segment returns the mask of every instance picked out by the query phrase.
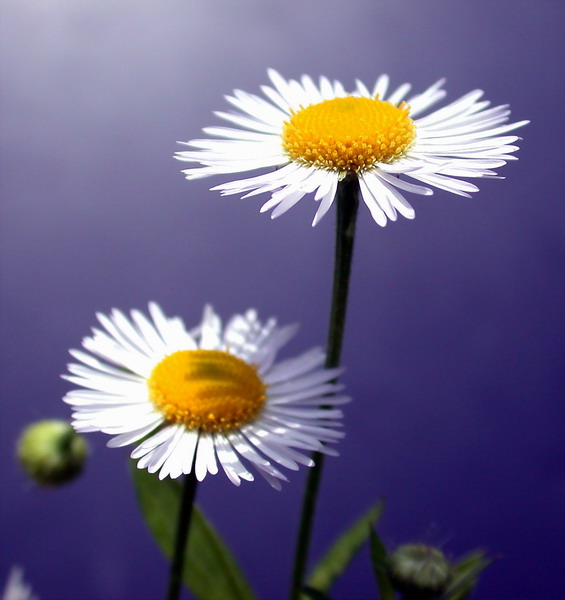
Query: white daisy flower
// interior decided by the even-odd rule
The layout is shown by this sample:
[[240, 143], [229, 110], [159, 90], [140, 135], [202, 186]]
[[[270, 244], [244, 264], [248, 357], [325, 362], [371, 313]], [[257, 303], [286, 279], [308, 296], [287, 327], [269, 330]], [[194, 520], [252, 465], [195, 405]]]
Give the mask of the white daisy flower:
[[24, 581], [23, 570], [19, 567], [13, 567], [10, 572], [9, 577], [3, 592], [2, 600], [37, 600], [37, 596], [32, 593], [32, 588]]
[[507, 134], [529, 122], [506, 123], [511, 112], [507, 105], [489, 108], [489, 102], [481, 99], [483, 91], [474, 90], [448, 105], [424, 116], [421, 115], [445, 96], [444, 80], [438, 81], [422, 93], [409, 95], [411, 85], [406, 83], [390, 92], [388, 75], [380, 75], [371, 91], [360, 80], [352, 93], [347, 93], [341, 83], [321, 77], [318, 85], [306, 74], [299, 81], [283, 79], [275, 70], [268, 70], [272, 86], [261, 86], [266, 99], [237, 89], [225, 99], [239, 111], [214, 113], [237, 127], [207, 127], [203, 131], [214, 138], [180, 142], [196, 149], [176, 153], [175, 157], [182, 161], [198, 163], [202, 166], [184, 170], [187, 179], [236, 173], [263, 168], [283, 167], [262, 175], [227, 182], [212, 188], [225, 195], [240, 194], [247, 197], [266, 192], [271, 195], [260, 211], [272, 210], [272, 219], [280, 216], [307, 194], [312, 193], [319, 205], [312, 224], [316, 225], [332, 206], [338, 183], [348, 175], [357, 176], [362, 197], [375, 221], [382, 226], [397, 219], [397, 213], [412, 220], [416, 213], [404, 196], [405, 192], [427, 196], [434, 193], [430, 186], [466, 197], [479, 189], [466, 178], [497, 177], [495, 170], [513, 158], [518, 137]]
[[77, 362], [68, 365], [69, 374], [63, 377], [80, 387], [66, 394], [64, 401], [73, 406], [73, 426], [79, 432], [101, 431], [112, 436], [107, 446], [118, 447], [140, 442], [131, 454], [140, 468], [174, 478], [190, 472], [195, 454], [195, 474], [200, 482], [208, 473], [217, 474], [219, 465], [233, 484], [239, 485], [242, 480], [253, 481], [250, 465], [277, 489], [281, 489], [280, 480], [288, 480], [277, 465], [296, 471], [300, 465], [313, 466], [313, 462], [305, 453], [316, 451], [336, 455], [327, 445], [344, 436], [339, 430], [342, 411], [335, 407], [350, 399], [337, 393], [344, 387], [334, 381], [343, 369], [323, 369], [325, 354], [317, 347], [292, 359], [276, 362], [277, 352], [296, 332], [297, 326], [278, 327], [275, 318], [262, 323], [254, 310], [232, 317], [224, 328], [211, 307], [205, 308], [201, 326], [189, 332], [180, 318], [167, 318], [156, 303], [149, 304], [150, 319], [135, 309], [129, 318], [115, 308], [110, 315], [97, 314], [101, 326], [81, 343], [86, 351], [70, 350]]

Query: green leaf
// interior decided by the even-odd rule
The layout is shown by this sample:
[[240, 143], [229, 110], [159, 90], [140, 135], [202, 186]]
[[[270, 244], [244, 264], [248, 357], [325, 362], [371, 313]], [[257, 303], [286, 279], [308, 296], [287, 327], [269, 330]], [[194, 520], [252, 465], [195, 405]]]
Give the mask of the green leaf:
[[331, 600], [330, 596], [326, 594], [326, 593], [308, 586], [305, 586], [300, 589], [304, 595], [311, 600]]
[[380, 600], [395, 600], [396, 596], [394, 589], [389, 578], [386, 564], [387, 560], [387, 551], [375, 530], [371, 529], [370, 536], [370, 544], [372, 564], [374, 569]]
[[383, 503], [379, 502], [368, 510], [365, 514], [346, 530], [333, 544], [322, 559], [317, 564], [308, 581], [308, 586], [324, 592], [329, 591], [335, 580], [343, 573], [363, 544], [368, 538], [372, 527], [381, 515]]
[[[254, 595], [230, 551], [212, 526], [195, 506], [193, 510], [188, 545], [183, 572], [183, 581], [198, 600], [254, 600]], [[177, 482], [167, 478], [162, 481], [146, 470], [138, 469], [131, 460], [131, 472], [139, 503], [145, 520], [155, 540], [169, 561], [173, 553], [176, 525], [181, 489]]]
[[486, 557], [486, 552], [482, 551], [476, 551], [457, 562], [452, 569], [453, 578], [448, 588], [442, 597], [442, 600], [467, 600], [472, 592], [477, 582], [479, 574], [496, 559]]

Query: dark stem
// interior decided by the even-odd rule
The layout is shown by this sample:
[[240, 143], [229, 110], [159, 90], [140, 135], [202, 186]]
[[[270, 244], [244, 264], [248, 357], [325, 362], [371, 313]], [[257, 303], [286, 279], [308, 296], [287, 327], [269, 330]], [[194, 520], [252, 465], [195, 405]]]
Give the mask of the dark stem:
[[[355, 227], [358, 204], [359, 183], [356, 176], [348, 176], [339, 183], [336, 195], [337, 213], [335, 256], [332, 299], [329, 324], [325, 367], [332, 368], [339, 366], [343, 339], [354, 241]], [[304, 582], [318, 491], [323, 467], [324, 453], [315, 452], [311, 455], [315, 465], [310, 469], [306, 485], [296, 550], [290, 600], [299, 600]]]
[[169, 580], [166, 600], [178, 600], [180, 594], [185, 556], [189, 534], [192, 511], [198, 482], [195, 473], [195, 463], [198, 446], [198, 443], [194, 455], [193, 462], [190, 474], [184, 477], [182, 491], [179, 508], [174, 553], [170, 569]]

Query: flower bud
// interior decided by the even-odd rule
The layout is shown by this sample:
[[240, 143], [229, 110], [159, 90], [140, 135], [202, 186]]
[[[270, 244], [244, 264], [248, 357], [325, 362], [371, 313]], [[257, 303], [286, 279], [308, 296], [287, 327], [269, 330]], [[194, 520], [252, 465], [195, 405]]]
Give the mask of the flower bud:
[[441, 595], [447, 588], [451, 579], [451, 567], [441, 551], [425, 544], [409, 544], [398, 547], [388, 558], [388, 570], [391, 581], [396, 590], [402, 593], [407, 600], [431, 600]]
[[76, 433], [69, 423], [61, 420], [41, 420], [27, 427], [19, 438], [17, 446], [17, 455], [22, 466], [29, 477], [41, 486], [57, 486], [69, 482], [79, 475], [82, 470], [87, 454], [87, 447], [83, 437]]

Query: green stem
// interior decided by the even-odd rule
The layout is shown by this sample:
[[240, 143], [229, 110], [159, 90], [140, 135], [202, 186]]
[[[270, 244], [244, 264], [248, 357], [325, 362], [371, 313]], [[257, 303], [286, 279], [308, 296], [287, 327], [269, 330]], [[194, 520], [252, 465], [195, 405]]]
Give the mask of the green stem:
[[198, 482], [195, 473], [195, 463], [198, 446], [197, 444], [190, 473], [184, 477], [182, 492], [179, 508], [174, 552], [170, 569], [168, 587], [166, 600], [178, 600], [180, 595], [184, 564], [193, 506]]
[[[332, 300], [329, 324], [325, 367], [332, 368], [339, 366], [343, 339], [354, 241], [355, 227], [358, 204], [359, 183], [356, 176], [348, 176], [339, 183], [336, 195], [337, 212], [336, 242]], [[297, 542], [291, 591], [291, 600], [299, 600], [304, 581], [318, 492], [323, 467], [324, 453], [314, 451], [312, 458], [315, 464], [309, 471], [305, 492]]]

